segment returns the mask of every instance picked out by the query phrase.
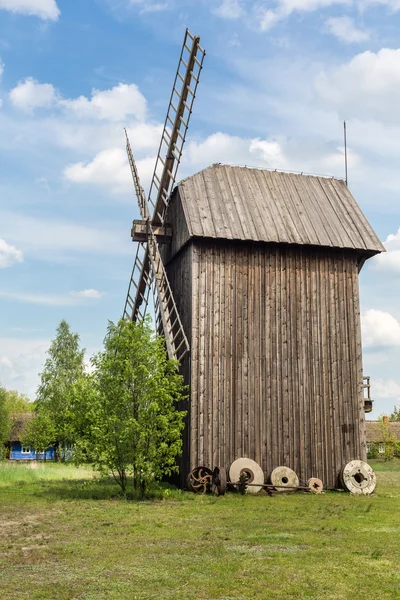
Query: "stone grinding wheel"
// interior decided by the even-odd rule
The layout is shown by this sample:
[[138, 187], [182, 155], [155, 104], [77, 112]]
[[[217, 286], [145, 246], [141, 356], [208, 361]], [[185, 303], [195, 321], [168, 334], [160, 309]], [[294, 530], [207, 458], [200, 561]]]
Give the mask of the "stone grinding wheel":
[[295, 472], [291, 469], [287, 467], [283, 466], [279, 466], [272, 471], [270, 478], [271, 483], [277, 491], [286, 491], [282, 488], [286, 487], [291, 488], [297, 488], [299, 485], [299, 481], [298, 477]]
[[341, 473], [341, 477], [343, 488], [353, 494], [366, 495], [373, 493], [376, 486], [376, 476], [372, 468], [366, 462], [359, 460], [353, 460], [345, 465]]
[[240, 479], [240, 475], [244, 473], [247, 475], [248, 479], [247, 484], [254, 484], [247, 487], [248, 493], [256, 493], [260, 491], [264, 482], [264, 474], [262, 468], [253, 460], [246, 458], [239, 458], [232, 463], [229, 470], [229, 478], [232, 483], [237, 483]]
[[321, 494], [323, 490], [323, 483], [321, 479], [312, 477], [308, 480], [307, 485], [310, 489], [310, 491], [316, 494]]

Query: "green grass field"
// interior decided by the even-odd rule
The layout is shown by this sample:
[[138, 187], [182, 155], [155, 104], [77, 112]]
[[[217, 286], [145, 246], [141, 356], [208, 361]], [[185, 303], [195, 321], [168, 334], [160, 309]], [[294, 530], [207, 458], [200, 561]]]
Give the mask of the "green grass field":
[[332, 492], [319, 496], [307, 494], [242, 496], [234, 493], [220, 498], [166, 490], [163, 499], [151, 502], [130, 502], [119, 498], [116, 484], [93, 477], [93, 472], [68, 466], [49, 464], [32, 469], [29, 465], [0, 464], [0, 599], [5, 600], [132, 600], [138, 599], [245, 600], [276, 598], [321, 598], [328, 599], [367, 598], [400, 598], [400, 461], [385, 463], [370, 461], [378, 474], [378, 486], [375, 497], [352, 497], [344, 493]]

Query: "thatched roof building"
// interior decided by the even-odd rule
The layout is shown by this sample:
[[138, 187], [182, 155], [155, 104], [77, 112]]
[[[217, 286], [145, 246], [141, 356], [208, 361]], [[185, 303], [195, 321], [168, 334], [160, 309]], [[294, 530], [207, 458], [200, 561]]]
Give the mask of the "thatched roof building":
[[21, 413], [12, 415], [11, 419], [12, 423], [10, 437], [10, 442], [17, 442], [21, 441], [21, 437], [22, 437], [26, 427], [27, 423], [34, 417], [33, 413]]
[[[383, 425], [384, 425], [382, 421], [366, 421], [366, 437], [367, 443], [378, 443], [383, 442], [383, 433], [382, 429]], [[400, 422], [387, 422], [388, 429], [388, 433], [393, 434], [397, 439], [400, 443]]]

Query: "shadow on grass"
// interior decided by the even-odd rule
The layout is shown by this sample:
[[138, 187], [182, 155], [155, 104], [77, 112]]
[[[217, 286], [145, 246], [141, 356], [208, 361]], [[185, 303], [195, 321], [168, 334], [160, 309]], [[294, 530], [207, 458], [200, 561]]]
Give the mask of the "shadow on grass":
[[102, 477], [102, 478], [87, 480], [74, 480], [52, 481], [41, 482], [36, 487], [34, 496], [45, 497], [49, 500], [88, 500], [131, 501], [135, 502], [144, 501], [183, 500], [188, 494], [167, 483], [162, 482], [152, 485], [148, 490], [144, 498], [140, 497], [138, 493], [134, 490], [133, 485], [128, 486], [125, 497], [120, 487], [112, 477]]

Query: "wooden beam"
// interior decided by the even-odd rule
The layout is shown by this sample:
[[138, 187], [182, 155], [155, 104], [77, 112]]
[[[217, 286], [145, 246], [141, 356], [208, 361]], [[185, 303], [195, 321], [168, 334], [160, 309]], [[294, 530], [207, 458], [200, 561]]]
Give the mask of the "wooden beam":
[[[147, 233], [147, 228], [146, 221], [140, 220], [134, 220], [132, 229], [131, 233], [133, 242], [146, 242], [148, 238]], [[166, 243], [170, 242], [172, 238], [172, 228], [168, 226], [163, 227], [161, 226], [154, 226], [153, 229], [154, 234], [159, 244]]]

